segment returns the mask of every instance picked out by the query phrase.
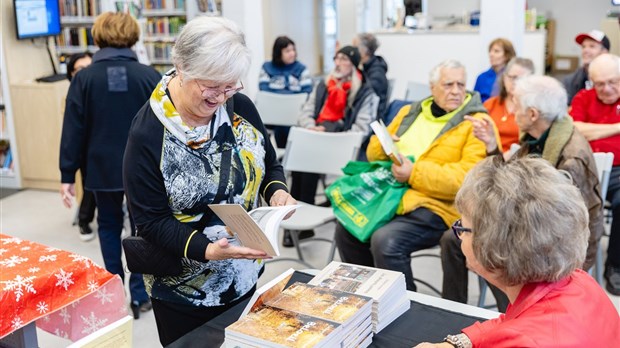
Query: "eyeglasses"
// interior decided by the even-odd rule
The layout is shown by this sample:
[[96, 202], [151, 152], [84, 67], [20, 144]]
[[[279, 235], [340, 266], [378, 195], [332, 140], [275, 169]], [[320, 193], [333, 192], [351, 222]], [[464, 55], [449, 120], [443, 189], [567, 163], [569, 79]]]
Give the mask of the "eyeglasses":
[[457, 239], [461, 240], [461, 238], [462, 234], [466, 232], [471, 233], [473, 229], [464, 227], [463, 228], [461, 219], [458, 219], [451, 227]]
[[238, 87], [223, 90], [223, 91], [218, 88], [214, 87], [206, 87], [202, 88], [198, 81], [194, 80], [198, 87], [201, 92], [201, 96], [204, 98], [216, 99], [222, 94], [224, 94], [225, 98], [229, 98], [244, 88], [243, 84], [240, 80], [240, 86]]
[[596, 81], [592, 81], [592, 85], [595, 87], [593, 88], [602, 89], [608, 85], [611, 87], [618, 87], [620, 84], [620, 78], [615, 78], [607, 81], [600, 81], [594, 82]]

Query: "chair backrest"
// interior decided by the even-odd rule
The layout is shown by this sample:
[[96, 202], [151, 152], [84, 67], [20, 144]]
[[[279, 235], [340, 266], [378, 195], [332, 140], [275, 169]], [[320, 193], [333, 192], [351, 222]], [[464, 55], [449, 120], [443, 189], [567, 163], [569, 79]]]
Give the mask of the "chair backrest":
[[430, 87], [428, 84], [411, 81], [407, 82], [407, 88], [405, 98], [405, 100], [415, 101], [419, 101], [430, 96], [431, 94]]
[[307, 100], [308, 94], [304, 93], [292, 94], [280, 94], [263, 91], [259, 91], [256, 96], [255, 103], [260, 116], [264, 124], [268, 125], [287, 126], [292, 126], [296, 125], [302, 107], [306, 100]]
[[390, 101], [391, 97], [396, 80], [397, 79], [388, 79], [387, 97], [386, 100]]
[[289, 134], [286, 149], [283, 161], [284, 170], [322, 174], [328, 174], [343, 175], [341, 170], [349, 161], [357, 159], [356, 158], [365, 134], [358, 132], [343, 132], [337, 133], [313, 131], [298, 127], [291, 127]]
[[604, 201], [607, 193], [607, 191], [612, 167], [613, 165], [614, 155], [615, 154], [611, 153], [596, 152], [593, 154], [597, 169], [597, 173], [601, 186], [601, 193]]

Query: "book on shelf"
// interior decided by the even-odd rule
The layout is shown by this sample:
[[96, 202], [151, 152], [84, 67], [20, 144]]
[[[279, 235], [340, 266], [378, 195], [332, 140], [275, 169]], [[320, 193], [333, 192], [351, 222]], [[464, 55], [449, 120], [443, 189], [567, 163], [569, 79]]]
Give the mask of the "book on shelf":
[[[372, 337], [372, 298], [297, 282], [286, 287], [294, 273], [294, 269], [290, 269], [258, 289], [246, 307], [238, 322], [233, 324], [226, 329], [226, 343], [232, 345], [236, 344], [241, 347], [250, 346], [289, 346], [296, 347], [308, 343], [306, 339], [299, 341], [284, 340], [267, 336], [263, 337], [264, 332], [280, 332], [282, 326], [289, 326], [292, 317], [297, 324], [318, 323], [327, 323], [341, 332], [333, 337], [312, 336], [314, 340], [310, 346], [367, 347], [361, 344], [368, 341], [368, 336]], [[256, 327], [256, 321], [260, 321], [269, 310], [279, 314], [274, 321], [263, 321], [261, 329]], [[248, 330], [239, 326], [252, 325], [255, 326]]]
[[311, 280], [308, 284], [342, 291], [373, 298], [373, 332], [378, 333], [390, 323], [410, 308], [410, 302], [407, 296], [404, 275], [399, 272], [333, 261]]
[[296, 209], [300, 205], [292, 205], [273, 207], [260, 207], [247, 212], [240, 204], [211, 204], [209, 206], [212, 210], [222, 221], [226, 226], [230, 234], [235, 233], [243, 246], [266, 252], [268, 256], [279, 256], [279, 242], [277, 238], [281, 221], [290, 213]]
[[399, 165], [403, 164], [402, 163], [398, 149], [382, 120], [376, 120], [378, 121], [373, 121], [370, 125], [373, 131], [377, 137], [384, 151], [393, 162]]

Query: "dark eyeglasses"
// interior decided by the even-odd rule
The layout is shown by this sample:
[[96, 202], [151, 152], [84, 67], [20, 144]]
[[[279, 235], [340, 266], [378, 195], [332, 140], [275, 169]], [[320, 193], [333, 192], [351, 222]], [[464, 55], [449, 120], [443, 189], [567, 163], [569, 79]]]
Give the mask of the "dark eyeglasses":
[[471, 233], [473, 229], [464, 227], [463, 228], [461, 219], [458, 219], [451, 227], [457, 239], [461, 240], [461, 236], [464, 232], [468, 232]]

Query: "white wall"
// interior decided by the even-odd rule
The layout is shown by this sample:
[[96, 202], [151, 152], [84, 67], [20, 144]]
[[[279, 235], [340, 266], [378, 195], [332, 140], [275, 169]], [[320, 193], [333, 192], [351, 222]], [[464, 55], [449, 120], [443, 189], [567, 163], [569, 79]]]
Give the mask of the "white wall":
[[[593, 29], [600, 29], [600, 25], [601, 21], [609, 10], [620, 11], [620, 7], [616, 6], [611, 6], [611, 0], [528, 0], [528, 4], [529, 8], [536, 8], [538, 13], [545, 13], [548, 18], [552, 18], [556, 20], [556, 32], [555, 55], [567, 55], [580, 56], [580, 47], [575, 43], [574, 39], [577, 34], [581, 32], [587, 32]], [[620, 44], [611, 42], [612, 46]]]
[[320, 47], [318, 2], [313, 0], [262, 0], [264, 19], [263, 23], [264, 27], [264, 61], [271, 60], [272, 49], [274, 41], [278, 36], [285, 35], [289, 37], [295, 42], [298, 55], [298, 60], [307, 66], [311, 74], [315, 74], [320, 72], [320, 66], [319, 62], [320, 52]]
[[[464, 12], [468, 13], [472, 11], [480, 9], [480, 0], [431, 0], [427, 2], [428, 7], [427, 11], [427, 15], [431, 17], [430, 20], [434, 17], [442, 16], [441, 17], [453, 15], [457, 17], [457, 18], [462, 16]], [[498, 1], [503, 1], [501, 0], [495, 0]]]

